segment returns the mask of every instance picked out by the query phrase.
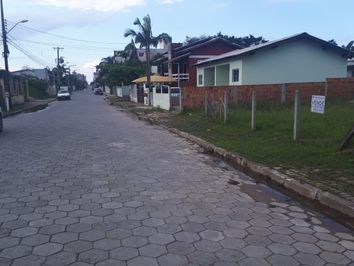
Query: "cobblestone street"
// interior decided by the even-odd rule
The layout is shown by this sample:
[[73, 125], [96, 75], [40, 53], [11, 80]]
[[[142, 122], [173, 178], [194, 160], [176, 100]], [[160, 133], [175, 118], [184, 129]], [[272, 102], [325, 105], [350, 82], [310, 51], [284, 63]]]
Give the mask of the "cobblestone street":
[[4, 120], [5, 130], [0, 135], [0, 265], [97, 265], [128, 266], [237, 265], [312, 265], [354, 265], [354, 239], [353, 232], [328, 218], [263, 185], [257, 184], [254, 180], [216, 159], [202, 153], [198, 147], [158, 127], [145, 124], [106, 104], [101, 96], [94, 96], [90, 90], [74, 94], [71, 101], [52, 102], [49, 108], [35, 113], [23, 114]]

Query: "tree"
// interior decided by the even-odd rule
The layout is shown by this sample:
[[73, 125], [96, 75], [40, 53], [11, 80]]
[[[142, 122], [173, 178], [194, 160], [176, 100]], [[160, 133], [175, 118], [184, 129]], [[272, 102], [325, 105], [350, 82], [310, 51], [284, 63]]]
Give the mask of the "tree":
[[257, 37], [256, 37], [251, 34], [249, 36], [239, 37], [225, 35], [220, 32], [213, 36], [210, 36], [202, 35], [198, 37], [194, 37], [186, 36], [186, 38], [183, 45], [187, 45], [200, 40], [210, 37], [219, 37], [227, 40], [232, 43], [236, 44], [244, 48], [248, 47], [252, 45], [255, 45], [267, 42], [269, 42], [261, 36]]
[[[142, 23], [139, 18], [136, 18], [133, 24], [138, 26], [139, 31], [135, 31], [132, 29], [127, 29], [125, 33], [124, 32], [124, 37], [132, 37], [135, 43], [140, 45], [140, 48], [145, 48], [146, 58], [146, 67], [147, 87], [150, 93], [151, 77], [151, 73], [150, 50], [151, 46], [156, 47], [159, 41], [171, 42], [171, 37], [167, 33], [163, 33], [157, 36], [158, 37], [153, 36], [151, 20], [149, 15], [143, 17]], [[149, 96], [149, 105], [151, 104]]]

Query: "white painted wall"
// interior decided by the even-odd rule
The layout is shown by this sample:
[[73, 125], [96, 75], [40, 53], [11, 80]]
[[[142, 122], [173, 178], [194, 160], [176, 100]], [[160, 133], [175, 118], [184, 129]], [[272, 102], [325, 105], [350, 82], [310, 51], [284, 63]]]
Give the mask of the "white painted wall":
[[162, 93], [162, 88], [160, 93], [157, 93], [156, 87], [153, 88], [153, 105], [154, 107], [158, 107], [165, 110], [170, 110], [170, 88], [168, 85], [168, 93]]
[[[229, 83], [231, 85], [241, 85], [243, 80], [242, 77], [243, 73], [242, 66], [242, 60], [235, 60], [230, 62], [230, 66]], [[235, 69], [239, 69], [239, 81], [237, 82], [233, 82], [232, 79], [232, 70]]]
[[268, 48], [253, 55], [243, 57], [242, 78], [242, 85], [257, 84], [270, 84], [304, 82], [317, 82], [324, 81], [328, 78], [335, 77], [346, 77], [347, 73], [347, 59], [343, 57], [338, 53], [328, 50], [324, 50], [318, 45], [305, 40], [301, 40], [278, 46], [275, 48]]
[[[204, 68], [198, 67], [197, 68], [197, 87], [203, 87], [204, 85]], [[202, 84], [199, 84], [199, 75], [202, 75], [203, 79], [202, 77]]]

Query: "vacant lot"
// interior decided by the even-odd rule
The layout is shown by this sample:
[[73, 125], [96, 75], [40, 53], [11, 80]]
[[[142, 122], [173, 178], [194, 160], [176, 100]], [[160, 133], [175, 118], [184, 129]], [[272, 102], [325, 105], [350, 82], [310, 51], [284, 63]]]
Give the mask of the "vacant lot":
[[310, 105], [302, 105], [301, 110], [301, 122], [300, 139], [295, 143], [292, 138], [293, 122], [293, 107], [258, 103], [257, 110], [257, 129], [253, 132], [250, 125], [251, 119], [251, 106], [234, 106], [230, 108], [229, 119], [225, 125], [220, 117], [207, 118], [202, 110], [196, 110], [186, 111], [175, 117], [167, 124], [203, 138], [223, 148], [240, 154], [255, 161], [269, 165], [297, 178], [313, 184], [322, 188], [341, 195], [350, 200], [354, 200], [354, 145], [352, 145], [344, 152], [339, 151], [339, 146], [346, 133], [354, 124], [354, 102], [333, 102], [326, 104], [325, 115], [310, 113]]

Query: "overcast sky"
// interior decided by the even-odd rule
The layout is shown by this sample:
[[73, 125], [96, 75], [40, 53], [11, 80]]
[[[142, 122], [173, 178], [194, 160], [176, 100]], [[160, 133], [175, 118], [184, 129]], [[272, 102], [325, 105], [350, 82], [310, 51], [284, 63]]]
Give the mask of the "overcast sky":
[[[54, 67], [56, 54], [53, 48], [58, 46], [64, 48], [61, 53], [68, 65], [73, 65], [71, 68], [87, 75], [89, 80], [92, 79], [92, 73], [102, 57], [111, 56], [114, 50], [122, 49], [130, 40], [122, 36], [127, 28], [134, 28], [133, 22], [136, 17], [142, 18], [145, 14], [150, 14], [153, 25], [153, 31], [155, 35], [165, 32], [172, 36], [174, 42], [183, 42], [187, 36], [213, 35], [220, 31], [225, 34], [238, 36], [253, 35], [260, 35], [269, 40], [280, 38], [302, 32], [306, 32], [326, 40], [335, 39], [340, 45], [345, 44], [354, 39], [353, 20], [354, 0], [348, 0], [233, 0], [3, 0], [5, 13], [9, 29], [18, 21], [28, 19], [27, 23], [19, 25], [10, 32], [10, 70], [17, 70], [27, 66], [33, 68]], [[3, 60], [1, 60], [0, 68], [3, 68]]]

